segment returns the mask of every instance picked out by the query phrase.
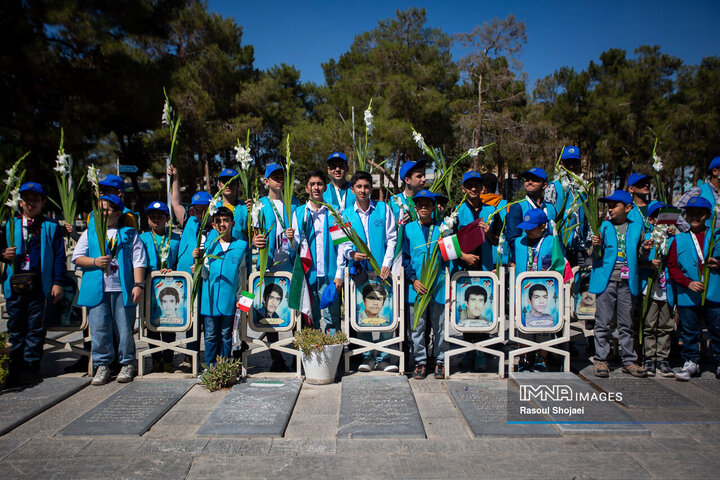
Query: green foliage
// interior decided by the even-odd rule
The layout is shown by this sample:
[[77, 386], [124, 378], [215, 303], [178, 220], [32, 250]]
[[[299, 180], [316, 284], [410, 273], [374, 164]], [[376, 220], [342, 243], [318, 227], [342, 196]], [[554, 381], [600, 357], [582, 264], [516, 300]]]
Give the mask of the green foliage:
[[326, 333], [320, 329], [310, 328], [304, 328], [299, 332], [294, 332], [293, 346], [307, 355], [314, 351], [321, 352], [324, 346], [340, 344], [345, 344], [348, 340], [345, 334], [341, 331], [337, 331], [332, 335]]
[[241, 359], [236, 359], [224, 357], [218, 357], [216, 363], [211, 366], [204, 364], [202, 366], [204, 370], [200, 378], [201, 385], [212, 392], [222, 389], [229, 388], [237, 382], [239, 370], [242, 364]]

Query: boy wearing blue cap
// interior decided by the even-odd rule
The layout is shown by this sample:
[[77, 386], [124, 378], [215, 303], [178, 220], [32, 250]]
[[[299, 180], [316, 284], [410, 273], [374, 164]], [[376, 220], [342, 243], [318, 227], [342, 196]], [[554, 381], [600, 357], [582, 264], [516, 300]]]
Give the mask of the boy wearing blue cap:
[[647, 377], [646, 371], [636, 363], [637, 355], [634, 349], [634, 340], [632, 314], [634, 303], [633, 298], [641, 295], [638, 257], [641, 248], [649, 252], [653, 243], [651, 239], [644, 242], [644, 229], [641, 221], [632, 221], [627, 217], [633, 206], [632, 196], [628, 192], [617, 190], [611, 195], [598, 200], [607, 203], [610, 219], [602, 222], [599, 236], [593, 235], [590, 253], [593, 258], [593, 269], [591, 274], [589, 292], [597, 295], [594, 335], [595, 344], [594, 375], [600, 377], [609, 377], [609, 370], [607, 362], [610, 352], [611, 329], [612, 321], [616, 319], [623, 366], [622, 371], [636, 377]]
[[633, 203], [633, 207], [628, 216], [633, 221], [642, 222], [646, 232], [653, 230], [648, 220], [648, 216], [649, 207], [656, 202], [649, 201], [651, 177], [641, 173], [632, 173], [628, 179], [628, 192], [632, 195]]
[[355, 201], [355, 197], [351, 190], [350, 184], [346, 179], [346, 174], [348, 170], [347, 158], [342, 152], [334, 152], [327, 158], [327, 172], [330, 179], [330, 183], [323, 194], [322, 201], [333, 206], [337, 210], [341, 212], [348, 206], [352, 205]]
[[[34, 383], [42, 379], [41, 364], [45, 334], [45, 318], [49, 299], [54, 305], [62, 296], [66, 270], [64, 245], [62, 232], [57, 223], [41, 214], [47, 198], [41, 184], [28, 182], [21, 185], [19, 205], [23, 213], [19, 218], [12, 216], [5, 226], [5, 232], [2, 236], [2, 259], [6, 266], [3, 272], [3, 291], [9, 318], [7, 326], [11, 346], [8, 385]], [[9, 221], [14, 224], [14, 237], [10, 237]]]
[[510, 206], [506, 217], [505, 232], [505, 237], [509, 245], [513, 245], [517, 237], [524, 235], [524, 231], [518, 228], [528, 210], [535, 208], [540, 209], [544, 211], [550, 223], [551, 229], [554, 229], [554, 221], [556, 217], [556, 211], [553, 205], [549, 204], [544, 201], [544, 192], [547, 185], [548, 178], [546, 172], [542, 169], [538, 167], [534, 167], [520, 174], [524, 181], [525, 198], [520, 202]]
[[102, 257], [94, 222], [89, 223], [87, 230], [83, 232], [75, 248], [72, 262], [84, 271], [78, 297], [78, 305], [88, 307], [88, 316], [91, 338], [93, 363], [97, 368], [91, 385], [102, 385], [108, 382], [110, 375], [109, 366], [115, 358], [114, 337], [118, 337], [117, 360], [122, 366], [116, 381], [123, 383], [132, 381], [134, 376], [135, 346], [133, 335], [136, 306], [142, 299], [145, 287], [144, 278], [146, 259], [145, 249], [136, 230], [121, 223], [121, 218], [128, 219], [123, 213], [124, 204], [117, 195], [103, 195], [100, 200], [107, 215], [107, 237], [106, 254]]
[[500, 231], [493, 232], [488, 223], [490, 216], [499, 209], [498, 217], [504, 219], [507, 211], [501, 208], [507, 203], [503, 200], [498, 200], [496, 205], [487, 204], [482, 201], [483, 195], [495, 192], [489, 190], [491, 179], [484, 180], [484, 176], [474, 171], [469, 171], [462, 176], [462, 190], [466, 197], [466, 201], [458, 208], [457, 223], [454, 233], [476, 220], [481, 219], [480, 225], [489, 241], [484, 242], [472, 252], [464, 252], [455, 265], [465, 270], [478, 270], [491, 271], [495, 268], [497, 251], [497, 236], [493, 234]]
[[440, 228], [441, 222], [433, 220], [433, 213], [436, 206], [435, 195], [427, 190], [421, 190], [412, 198], [418, 219], [405, 225], [406, 233], [403, 246], [403, 263], [405, 279], [408, 286], [407, 302], [410, 307], [408, 317], [412, 323], [415, 317], [414, 304], [416, 297], [434, 289], [433, 298], [419, 319], [417, 327], [411, 330], [411, 337], [413, 348], [412, 354], [415, 365], [413, 375], [414, 379], [424, 379], [427, 375], [427, 365], [426, 330], [432, 328], [434, 342], [433, 349], [435, 356], [435, 378], [441, 379], [445, 377], [444, 358], [447, 345], [444, 339], [444, 306], [446, 302], [445, 295], [445, 262], [440, 259], [440, 270], [433, 285], [424, 285], [419, 278], [422, 274], [422, 267], [441, 235]]
[[[700, 354], [699, 343], [702, 329], [701, 320], [705, 322], [710, 338], [710, 343], [715, 362], [715, 375], [720, 379], [720, 295], [720, 275], [718, 259], [720, 255], [720, 242], [716, 243], [714, 250], [710, 252], [711, 235], [718, 236], [717, 232], [709, 232], [706, 226], [706, 222], [713, 212], [714, 206], [706, 199], [700, 195], [689, 199], [685, 207], [685, 217], [690, 226], [690, 231], [676, 235], [668, 253], [668, 271], [676, 292], [675, 299], [680, 320], [680, 335], [683, 342], [682, 356], [685, 361], [681, 371], [675, 375], [677, 381], [688, 381], [692, 377], [700, 374], [699, 358]], [[705, 262], [709, 266], [708, 278], [703, 278]], [[705, 289], [704, 281], [708, 284], [704, 305], [702, 299], [702, 294]]]
[[412, 199], [415, 194], [424, 188], [426, 177], [425, 171], [427, 162], [424, 158], [418, 161], [407, 161], [402, 164], [399, 173], [399, 178], [403, 187], [403, 191], [391, 197], [388, 204], [397, 223], [397, 241], [394, 254], [393, 273], [397, 274], [397, 270], [402, 262], [402, 253], [404, 233], [404, 225], [409, 222], [417, 220], [417, 215]]
[[[313, 327], [320, 328], [321, 317], [324, 322], [324, 330], [332, 335], [340, 328], [340, 297], [339, 292], [342, 287], [342, 278], [337, 276], [337, 249], [334, 245], [330, 230], [335, 224], [333, 217], [329, 214], [327, 207], [319, 203], [324, 201], [323, 195], [326, 191], [325, 177], [321, 171], [313, 170], [307, 173], [305, 189], [309, 197], [307, 203], [298, 207], [293, 216], [293, 230], [298, 233], [293, 243], [301, 247], [306, 241], [312, 260], [310, 267], [306, 275], [310, 289], [311, 297]], [[321, 310], [321, 300], [325, 291], [331, 284], [337, 291], [329, 305]], [[300, 248], [296, 254], [301, 254], [302, 249]]]
[[[176, 269], [177, 265], [180, 236], [167, 230], [167, 223], [170, 218], [169, 208], [164, 202], [156, 201], [150, 203], [145, 210], [150, 230], [141, 234], [140, 238], [144, 245], [147, 259], [147, 265], [149, 272], [156, 271], [167, 273]], [[173, 372], [173, 350], [152, 353], [153, 372], [159, 372], [163, 371], [169, 373]], [[147, 334], [149, 338], [160, 339], [165, 342], [173, 342], [176, 338], [175, 332], [155, 332], [148, 330]]]
[[[695, 186], [686, 191], [676, 203], [677, 207], [684, 208], [690, 198], [701, 196], [706, 199], [714, 209], [720, 199], [720, 156], [716, 156], [710, 163], [708, 168], [710, 175], [708, 181], [702, 183], [698, 186]], [[690, 228], [685, 219], [680, 217], [677, 224], [679, 230], [684, 232], [689, 231]], [[706, 226], [710, 228], [710, 221], [709, 217]]]
[[[350, 223], [354, 231], [366, 242], [373, 256], [381, 266], [381, 278], [386, 279], [390, 276], [392, 267], [397, 238], [394, 216], [385, 203], [371, 200], [372, 192], [372, 177], [368, 172], [356, 171], [351, 180], [351, 187], [356, 199], [354, 204], [346, 208], [343, 214], [344, 220]], [[368, 259], [367, 255], [354, 250], [351, 242], [347, 241], [339, 245], [337, 261], [339, 271], [335, 277], [342, 279], [346, 265], [352, 270], [357, 268], [356, 264], [360, 264]], [[398, 371], [398, 367], [389, 361], [389, 353], [370, 351], [363, 353], [363, 361], [357, 370], [367, 372], [377, 369], [384, 371]], [[363, 340], [372, 340], [372, 334], [368, 332], [360, 332], [356, 335]], [[380, 341], [393, 337], [393, 332], [381, 332]]]
[[[124, 191], [125, 187], [123, 178], [117, 175], [112, 174], [108, 174], [104, 179], [100, 180], [98, 184], [101, 195], [114, 195], [118, 197], [122, 200], [124, 199]], [[124, 206], [122, 212], [124, 217], [122, 221], [125, 226], [137, 229], [139, 224], [138, 219], [133, 211]]]

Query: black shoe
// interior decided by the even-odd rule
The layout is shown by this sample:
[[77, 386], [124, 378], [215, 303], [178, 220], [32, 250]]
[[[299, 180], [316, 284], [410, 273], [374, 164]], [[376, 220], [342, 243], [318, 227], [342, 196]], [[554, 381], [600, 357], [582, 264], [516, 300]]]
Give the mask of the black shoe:
[[425, 364], [418, 364], [417, 366], [416, 364], [413, 374], [413, 378], [418, 380], [425, 379], [427, 375], [426, 366]]
[[444, 379], [445, 377], [445, 369], [443, 364], [437, 364], [435, 368], [435, 372], [434, 377], [436, 379]]
[[87, 373], [89, 364], [89, 357], [85, 356], [81, 356], [77, 361], [72, 364], [67, 366], [63, 369], [65, 373]]
[[18, 382], [20, 385], [27, 386], [36, 384], [42, 382], [42, 375], [39, 361], [35, 362], [31, 362], [27, 363], [20, 373]]

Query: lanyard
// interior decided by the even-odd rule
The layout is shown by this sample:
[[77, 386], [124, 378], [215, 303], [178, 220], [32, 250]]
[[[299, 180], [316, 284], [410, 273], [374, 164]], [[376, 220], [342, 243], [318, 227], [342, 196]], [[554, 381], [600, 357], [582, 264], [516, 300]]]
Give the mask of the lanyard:
[[471, 203], [467, 199], [466, 202], [471, 213], [473, 217], [473, 220], [476, 220], [480, 218], [480, 213], [482, 208], [482, 204], [481, 202], [477, 210], [477, 215], [474, 208]]
[[[425, 238], [426, 242], [425, 246], [426, 248], [426, 252], [430, 251], [429, 250], [429, 245], [432, 241], [433, 231], [434, 233], [435, 224], [431, 224], [428, 228], [429, 228], [428, 234]], [[422, 220], [417, 220], [418, 223], [421, 228], [421, 231], [425, 232], [424, 231], [424, 226], [421, 221]]]
[[[22, 236], [25, 250], [27, 255], [29, 255], [29, 245], [35, 233], [31, 233], [30, 230], [34, 226], [34, 222], [29, 225], [28, 218], [23, 215], [22, 218]], [[12, 219], [11, 217], [11, 221], [15, 221]]]
[[528, 271], [538, 271], [542, 270], [540, 263], [540, 253], [543, 242], [549, 237], [545, 236], [539, 241], [536, 247], [529, 247], [528, 264]]
[[277, 219], [281, 226], [283, 231], [287, 228], [286, 227], [284, 221], [284, 217], [278, 211], [275, 205], [274, 200], [268, 197], [269, 202], [275, 214]]
[[[703, 250], [700, 246], [696, 236], [693, 232], [690, 232], [700, 263], [703, 264], [705, 261]], [[708, 232], [706, 232], [706, 235], [708, 235]]]
[[[169, 240], [169, 236], [158, 236], [151, 231], [153, 242], [155, 249], [156, 257], [158, 268], [162, 268], [161, 251], [166, 245]], [[157, 240], [156, 242], [156, 237], [163, 238], [159, 246]]]
[[617, 259], [616, 263], [623, 263], [627, 262], [627, 256], [626, 241], [627, 229], [624, 234], [620, 234], [619, 229], [617, 225], [613, 225], [615, 232], [618, 244]]
[[345, 205], [347, 197], [347, 191], [344, 192], [345, 194], [341, 196], [341, 192], [344, 191], [333, 184], [333, 187], [335, 191], [337, 199], [338, 199], [338, 204], [341, 212], [345, 209]]

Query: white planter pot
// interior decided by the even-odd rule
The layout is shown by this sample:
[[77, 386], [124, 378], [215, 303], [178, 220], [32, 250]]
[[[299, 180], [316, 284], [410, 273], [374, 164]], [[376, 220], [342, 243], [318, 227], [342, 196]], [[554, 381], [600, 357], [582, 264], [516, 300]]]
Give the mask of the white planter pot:
[[343, 344], [324, 346], [321, 352], [314, 351], [308, 356], [303, 353], [301, 357], [304, 371], [306, 376], [305, 381], [311, 384], [329, 384], [334, 382], [335, 377], [340, 358], [342, 354], [344, 346]]

